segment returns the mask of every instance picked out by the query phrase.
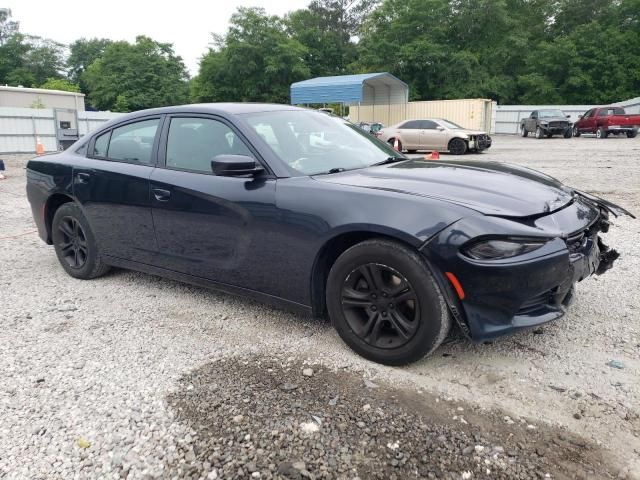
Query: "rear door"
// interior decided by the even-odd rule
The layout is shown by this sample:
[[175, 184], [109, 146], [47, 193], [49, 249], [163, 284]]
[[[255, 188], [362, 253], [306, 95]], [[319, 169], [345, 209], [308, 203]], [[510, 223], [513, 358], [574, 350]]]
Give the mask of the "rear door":
[[267, 174], [258, 178], [217, 176], [212, 173], [211, 160], [217, 155], [225, 154], [248, 155], [258, 160], [257, 156], [229, 121], [215, 116], [190, 114], [168, 116], [164, 126], [159, 151], [159, 165], [151, 175], [152, 212], [159, 252], [156, 264], [164, 268], [232, 285], [250, 288], [265, 287], [255, 277], [260, 265], [264, 262], [262, 245], [262, 220], [276, 210], [275, 201], [276, 180]]
[[400, 128], [403, 141], [403, 146], [405, 149], [414, 150], [420, 148], [420, 120], [411, 120], [404, 123]]
[[101, 250], [104, 254], [128, 260], [150, 264], [157, 248], [152, 222], [149, 186], [149, 179], [156, 163], [156, 154], [162, 117], [155, 116], [136, 119], [120, 125], [98, 135], [89, 142], [87, 158], [79, 161], [73, 172], [73, 189], [74, 195], [83, 207]]

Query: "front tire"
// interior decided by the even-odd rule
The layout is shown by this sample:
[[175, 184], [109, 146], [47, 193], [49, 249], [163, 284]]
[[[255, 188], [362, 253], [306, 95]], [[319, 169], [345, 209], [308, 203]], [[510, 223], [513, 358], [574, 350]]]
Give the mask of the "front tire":
[[536, 139], [541, 139], [544, 137], [544, 133], [542, 129], [540, 127], [536, 127], [535, 136]]
[[571, 128], [567, 128], [564, 132], [564, 138], [568, 139], [573, 137], [573, 132]]
[[573, 129], [573, 137], [580, 137], [581, 135], [581, 134], [577, 126], [574, 126]]
[[57, 210], [52, 221], [52, 239], [57, 257], [64, 270], [72, 277], [80, 279], [90, 279], [98, 277], [104, 274], [110, 269], [102, 260], [93, 233], [87, 220], [79, 206], [73, 203], [65, 203]]
[[608, 135], [606, 131], [603, 127], [599, 127], [596, 132], [596, 138], [599, 139], [606, 139]]
[[386, 240], [376, 239], [362, 242], [350, 248], [340, 255], [331, 269], [327, 282], [326, 302], [329, 315], [338, 333], [348, 346], [367, 359], [388, 365], [403, 365], [417, 360], [433, 352], [446, 337], [451, 326], [451, 319], [443, 296], [427, 265], [418, 253], [398, 243]]
[[453, 138], [449, 143], [448, 148], [449, 152], [454, 155], [463, 155], [467, 152], [468, 146], [466, 142], [462, 139], [458, 138]]

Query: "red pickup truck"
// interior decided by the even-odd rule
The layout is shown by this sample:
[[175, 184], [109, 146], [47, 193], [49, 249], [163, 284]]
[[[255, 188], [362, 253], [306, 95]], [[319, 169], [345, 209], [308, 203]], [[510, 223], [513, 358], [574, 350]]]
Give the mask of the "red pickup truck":
[[580, 115], [578, 121], [574, 123], [573, 130], [573, 136], [576, 137], [583, 133], [595, 133], [597, 138], [605, 138], [610, 134], [625, 134], [630, 138], [635, 138], [640, 127], [640, 115], [636, 115], [626, 114], [622, 107], [608, 106], [595, 108], [587, 111], [584, 115]]

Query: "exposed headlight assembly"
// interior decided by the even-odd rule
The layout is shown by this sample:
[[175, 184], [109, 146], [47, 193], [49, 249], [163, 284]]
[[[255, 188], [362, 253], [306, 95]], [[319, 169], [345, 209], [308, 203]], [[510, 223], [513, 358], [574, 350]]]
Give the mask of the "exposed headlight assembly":
[[479, 260], [489, 260], [510, 258], [533, 251], [543, 246], [547, 240], [517, 239], [490, 239], [476, 242], [467, 247], [463, 247], [463, 253], [471, 258]]

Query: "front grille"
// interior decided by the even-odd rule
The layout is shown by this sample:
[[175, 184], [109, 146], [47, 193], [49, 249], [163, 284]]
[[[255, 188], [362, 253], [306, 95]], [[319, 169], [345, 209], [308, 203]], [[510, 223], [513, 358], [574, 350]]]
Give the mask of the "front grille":
[[550, 305], [554, 300], [554, 296], [556, 293], [556, 288], [544, 292], [536, 296], [531, 298], [523, 303], [518, 311], [515, 315], [523, 315], [528, 314], [534, 312], [543, 307]]
[[557, 121], [555, 122], [550, 122], [549, 125], [550, 128], [566, 128], [568, 124], [565, 122]]

